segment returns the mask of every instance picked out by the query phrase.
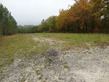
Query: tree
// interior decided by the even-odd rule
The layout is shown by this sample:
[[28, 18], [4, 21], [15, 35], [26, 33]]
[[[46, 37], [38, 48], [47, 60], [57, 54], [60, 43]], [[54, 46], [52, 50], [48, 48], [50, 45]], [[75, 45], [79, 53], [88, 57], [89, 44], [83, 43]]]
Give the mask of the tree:
[[68, 15], [68, 10], [61, 10], [59, 15], [56, 20], [56, 22], [57, 30], [61, 32], [67, 32], [68, 31], [69, 23], [70, 23], [68, 19], [69, 18]]
[[109, 32], [109, 1], [107, 0], [103, 0], [104, 2], [104, 6], [101, 11], [100, 15], [102, 16], [102, 21], [104, 25], [102, 26], [104, 26], [104, 30], [105, 32]]
[[[108, 28], [109, 24], [109, 1], [105, 0], [75, 0], [76, 3], [72, 6], [71, 7], [70, 9], [66, 10], [62, 10], [57, 18], [56, 23], [58, 30], [58, 31], [65, 32], [103, 32], [104, 26], [106, 27], [107, 26]], [[102, 16], [101, 14], [102, 11]], [[103, 15], [103, 20], [102, 18]], [[103, 23], [104, 21], [104, 25]]]
[[49, 29], [47, 30], [50, 32], [56, 32], [57, 31], [56, 24], [56, 20], [57, 16], [53, 16], [49, 17], [46, 21], [47, 21], [47, 25]]
[[47, 23], [47, 21], [43, 19], [41, 23], [38, 27], [38, 31], [41, 32], [47, 32], [49, 29]]
[[99, 29], [100, 31], [101, 25], [102, 27], [101, 22], [101, 15], [100, 14], [104, 6], [104, 1], [102, 0], [90, 0], [90, 2], [89, 2], [91, 6], [91, 11], [92, 15], [91, 22], [91, 28], [92, 26], [91, 31], [92, 33], [96, 28], [98, 32]]
[[17, 33], [17, 23], [13, 17], [12, 18], [11, 14], [5, 6], [4, 8], [2, 4], [0, 4], [0, 28], [3, 35], [9, 35]]

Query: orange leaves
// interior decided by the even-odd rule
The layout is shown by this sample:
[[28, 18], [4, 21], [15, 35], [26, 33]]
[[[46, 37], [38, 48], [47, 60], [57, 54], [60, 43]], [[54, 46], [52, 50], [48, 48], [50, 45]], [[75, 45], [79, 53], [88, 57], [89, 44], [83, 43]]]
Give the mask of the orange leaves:
[[71, 7], [70, 9], [66, 10], [64, 10], [60, 11], [60, 14], [57, 19], [56, 22], [58, 29], [59, 30], [61, 30], [65, 32], [67, 30], [69, 30], [69, 28], [74, 30], [75, 28], [77, 32], [77, 30], [83, 30], [80, 32], [86, 32], [84, 31], [89, 32], [86, 30], [89, 30], [90, 31], [91, 29], [91, 33], [95, 28], [96, 30], [97, 21], [99, 20], [100, 22], [101, 18], [100, 20], [100, 15], [99, 15], [102, 8], [103, 8], [103, 4], [104, 4], [103, 0], [75, 0], [76, 3], [72, 6]]
[[56, 21], [57, 21], [57, 27], [59, 30], [63, 28], [65, 28], [65, 24], [68, 22], [67, 18], [68, 20], [67, 13], [68, 13], [66, 9], [65, 12], [63, 9], [61, 12], [60, 10], [60, 15], [58, 17]]

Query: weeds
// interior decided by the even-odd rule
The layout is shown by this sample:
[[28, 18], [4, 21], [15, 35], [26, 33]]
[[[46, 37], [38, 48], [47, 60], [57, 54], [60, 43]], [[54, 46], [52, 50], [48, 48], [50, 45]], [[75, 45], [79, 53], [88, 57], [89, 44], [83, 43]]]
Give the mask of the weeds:
[[64, 65], [64, 68], [70, 69], [69, 68], [67, 65]]
[[51, 63], [52, 60], [53, 59], [49, 57], [48, 59]]
[[[35, 34], [20, 34], [9, 36], [5, 36], [1, 38], [0, 39], [0, 66], [4, 66], [13, 62], [15, 58], [23, 57], [27, 56], [25, 57], [30, 57], [34, 55], [34, 54], [43, 53], [47, 52], [47, 48], [48, 49], [52, 47], [50, 44], [51, 43], [44, 43], [43, 41], [43, 45], [40, 41], [35, 41], [34, 42], [33, 37], [41, 37], [55, 39], [57, 41], [62, 41], [66, 43], [64, 43], [59, 45], [57, 44], [54, 46], [57, 48], [59, 48], [60, 45], [62, 47], [60, 47], [63, 51], [63, 49], [65, 50], [66, 49], [70, 49], [76, 47], [82, 47], [89, 48], [87, 44], [87, 43], [91, 45], [92, 46], [97, 46], [95, 45], [100, 46], [98, 45], [103, 46], [109, 45], [109, 34], [73, 34], [67, 33], [69, 34], [63, 33], [37, 33]], [[49, 61], [52, 61], [51, 57], [50, 59], [49, 57]]]
[[43, 75], [40, 75], [39, 80], [41, 80]]

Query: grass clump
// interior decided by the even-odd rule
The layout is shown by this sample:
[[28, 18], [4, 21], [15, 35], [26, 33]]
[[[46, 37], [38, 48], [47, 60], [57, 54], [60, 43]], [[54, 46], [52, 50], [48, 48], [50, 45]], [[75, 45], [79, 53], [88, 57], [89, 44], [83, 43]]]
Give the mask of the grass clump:
[[64, 68], [68, 69], [70, 68], [66, 65], [64, 65]]
[[39, 80], [41, 80], [43, 76], [44, 75], [40, 75]]
[[52, 60], [53, 59], [49, 57], [48, 59], [51, 63]]

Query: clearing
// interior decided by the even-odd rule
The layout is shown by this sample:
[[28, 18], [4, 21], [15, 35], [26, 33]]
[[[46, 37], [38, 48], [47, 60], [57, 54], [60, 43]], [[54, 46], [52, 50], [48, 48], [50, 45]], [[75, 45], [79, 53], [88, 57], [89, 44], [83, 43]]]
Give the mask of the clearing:
[[109, 34], [78, 34], [52, 33], [36, 33], [34, 34], [21, 34], [10, 36], [5, 37], [1, 37], [0, 42], [0, 82], [109, 82]]

